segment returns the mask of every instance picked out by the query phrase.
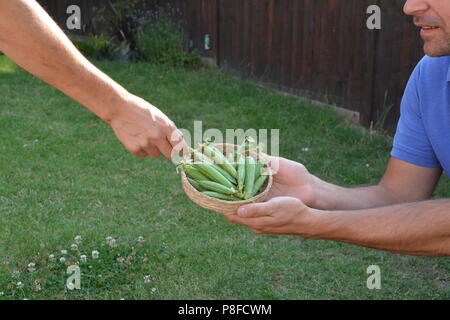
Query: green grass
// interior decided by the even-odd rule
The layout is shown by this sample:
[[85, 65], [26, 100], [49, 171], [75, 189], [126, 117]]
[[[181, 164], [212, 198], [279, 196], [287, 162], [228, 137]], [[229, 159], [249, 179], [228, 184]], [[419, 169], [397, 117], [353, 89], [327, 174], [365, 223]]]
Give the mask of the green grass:
[[[357, 299], [449, 299], [449, 259], [405, 256], [331, 241], [312, 241], [293, 236], [256, 235], [244, 227], [228, 223], [221, 215], [196, 206], [184, 194], [173, 164], [165, 159], [141, 159], [129, 154], [115, 137], [111, 129], [82, 106], [18, 68], [5, 57], [0, 57], [0, 283], [1, 299]], [[391, 140], [388, 136], [373, 134], [351, 125], [328, 109], [311, 105], [308, 101], [280, 94], [214, 70], [193, 71], [142, 64], [103, 62], [100, 67], [132, 92], [160, 107], [181, 128], [192, 130], [194, 120], [202, 120], [204, 129], [253, 128], [281, 128], [281, 156], [305, 163], [311, 172], [326, 180], [343, 185], [376, 183], [382, 174], [389, 156]], [[47, 256], [69, 248], [77, 234], [83, 236], [79, 251], [88, 256], [88, 264], [81, 263], [81, 290], [69, 291], [65, 289], [66, 267], [57, 262], [50, 262]], [[380, 265], [382, 273], [382, 289], [373, 291], [366, 288], [367, 266]], [[435, 197], [450, 197], [449, 178], [442, 178]], [[118, 240], [118, 248], [110, 248], [104, 240], [109, 235]], [[37, 270], [31, 273], [26, 270], [30, 261], [37, 262]], [[115, 258], [132, 256], [131, 264], [118, 262]], [[100, 259], [92, 260], [89, 254], [95, 249], [100, 251]], [[38, 278], [42, 283], [39, 292], [30, 288]], [[141, 246], [135, 241], [140, 235], [146, 239]], [[22, 289], [15, 287], [18, 280], [25, 284]], [[19, 276], [13, 277], [13, 270], [20, 270]], [[148, 274], [149, 284], [143, 281]]]

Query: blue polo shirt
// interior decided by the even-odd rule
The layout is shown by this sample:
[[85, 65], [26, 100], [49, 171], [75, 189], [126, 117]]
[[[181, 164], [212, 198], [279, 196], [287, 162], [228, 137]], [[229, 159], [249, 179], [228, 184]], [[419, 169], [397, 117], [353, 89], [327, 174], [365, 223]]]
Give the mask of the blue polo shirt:
[[416, 67], [411, 76], [405, 90], [401, 105], [401, 114], [394, 140], [391, 155], [407, 162], [426, 167], [442, 167], [450, 177], [450, 56], [434, 58], [425, 56]]

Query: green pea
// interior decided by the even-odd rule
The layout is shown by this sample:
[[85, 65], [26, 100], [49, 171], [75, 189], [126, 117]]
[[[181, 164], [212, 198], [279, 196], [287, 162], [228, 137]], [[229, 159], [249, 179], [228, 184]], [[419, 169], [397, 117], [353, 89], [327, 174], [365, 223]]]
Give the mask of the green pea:
[[234, 167], [223, 153], [215, 147], [214, 146], [205, 144], [203, 148], [204, 149], [204, 153], [208, 156], [217, 164], [225, 170], [232, 176], [235, 178], [237, 177], [237, 173], [235, 168]]
[[235, 178], [230, 175], [227, 171], [217, 165], [213, 166], [225, 177], [231, 182], [235, 185], [237, 184], [237, 182]]
[[251, 196], [252, 197], [256, 195], [267, 179], [268, 176], [266, 175], [262, 175], [257, 179], [256, 179]]
[[184, 171], [190, 176], [194, 179], [198, 181], [201, 180], [208, 180], [208, 179], [205, 175], [201, 173], [201, 171], [197, 169], [192, 165], [184, 165], [183, 168]]
[[205, 190], [196, 180], [189, 178], [188, 179], [189, 183], [198, 191], [203, 192], [201, 191], [205, 191]]
[[[193, 163], [192, 165], [208, 178], [210, 179], [201, 179], [204, 180], [211, 180], [215, 182], [219, 183], [226, 187], [233, 188], [234, 186], [231, 182], [220, 173], [215, 167], [215, 165], [204, 163]], [[195, 180], [199, 181], [198, 179]]]
[[245, 158], [242, 156], [241, 156], [238, 161], [238, 174], [237, 178], [238, 186], [238, 190], [242, 192], [243, 190], [245, 179]]
[[236, 193], [236, 190], [232, 189], [234, 188], [229, 188], [222, 185], [218, 183], [210, 181], [198, 181], [199, 184], [205, 189], [216, 192], [228, 195], [232, 195]]
[[228, 201], [240, 201], [241, 199], [235, 197], [230, 195], [227, 195], [211, 191], [204, 191], [202, 193], [210, 197], [212, 197], [218, 199]]
[[253, 191], [254, 184], [255, 180], [255, 173], [256, 165], [255, 161], [252, 156], [247, 156], [245, 159], [245, 172], [244, 191], [244, 195], [246, 199], [250, 198]]

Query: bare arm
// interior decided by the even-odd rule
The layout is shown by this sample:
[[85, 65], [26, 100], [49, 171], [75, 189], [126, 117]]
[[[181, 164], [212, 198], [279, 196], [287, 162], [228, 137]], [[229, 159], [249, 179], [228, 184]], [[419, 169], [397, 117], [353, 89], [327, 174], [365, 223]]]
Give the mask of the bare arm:
[[442, 168], [430, 168], [418, 166], [395, 158], [391, 158], [386, 171], [379, 184], [372, 186], [341, 187], [324, 181], [313, 175], [302, 165], [296, 162], [281, 158], [271, 158], [271, 161], [279, 161], [279, 169], [274, 178], [274, 184], [269, 194], [269, 198], [286, 196], [298, 198], [308, 206], [312, 208], [327, 210], [346, 210], [363, 209], [377, 207], [406, 202], [425, 200], [430, 198], [442, 173]]
[[300, 200], [289, 197], [277, 197], [265, 203], [252, 204], [241, 207], [236, 215], [226, 216], [229, 221], [247, 226], [258, 234], [264, 233], [279, 234], [293, 234], [313, 239], [321, 239], [341, 241], [368, 247], [391, 251], [404, 254], [430, 256], [450, 256], [450, 200], [434, 200], [400, 204], [370, 209], [347, 211], [325, 211], [307, 208]]
[[347, 242], [355, 244], [404, 254], [434, 256], [450, 256], [450, 200], [442, 199], [392, 205], [378, 208], [350, 211], [321, 212], [322, 216], [323, 229], [319, 237], [323, 239], [329, 239]]
[[129, 151], [139, 156], [158, 156], [160, 152], [169, 157], [173, 147], [178, 141], [171, 141], [170, 136], [176, 128], [172, 122], [158, 109], [141, 99], [131, 94], [84, 58], [56, 24], [40, 6], [35, 0], [0, 0], [0, 50], [22, 67], [39, 78], [60, 90], [92, 111], [105, 121], [110, 124], [119, 139]]
[[[440, 256], [450, 255], [450, 199], [423, 201], [429, 199], [442, 172], [441, 168], [425, 168], [392, 158], [384, 176], [379, 185], [370, 187], [345, 188], [326, 183], [308, 174], [304, 167], [293, 162], [281, 160], [280, 170], [275, 178], [275, 188], [270, 195], [272, 199], [265, 203], [247, 205], [240, 208], [237, 215], [226, 216], [229, 221], [245, 225], [257, 233], [296, 234], [307, 238], [335, 240], [399, 253], [415, 255]], [[314, 203], [323, 208], [313, 210]], [[298, 185], [299, 177], [302, 182]], [[276, 194], [282, 192], [286, 194]]]
[[442, 173], [442, 168], [430, 168], [418, 166], [395, 158], [391, 158], [386, 171], [383, 177], [378, 185], [347, 188], [341, 187], [322, 181], [315, 177], [315, 187], [318, 193], [316, 206], [314, 207], [329, 210], [346, 210], [370, 208], [399, 203], [425, 200], [430, 198]]

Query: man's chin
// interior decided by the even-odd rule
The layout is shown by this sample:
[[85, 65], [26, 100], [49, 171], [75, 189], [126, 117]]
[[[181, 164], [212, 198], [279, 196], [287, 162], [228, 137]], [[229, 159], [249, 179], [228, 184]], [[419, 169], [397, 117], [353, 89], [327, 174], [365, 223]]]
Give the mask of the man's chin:
[[450, 49], [439, 48], [431, 44], [424, 43], [424, 51], [426, 55], [432, 57], [436, 57], [449, 56], [450, 54]]

